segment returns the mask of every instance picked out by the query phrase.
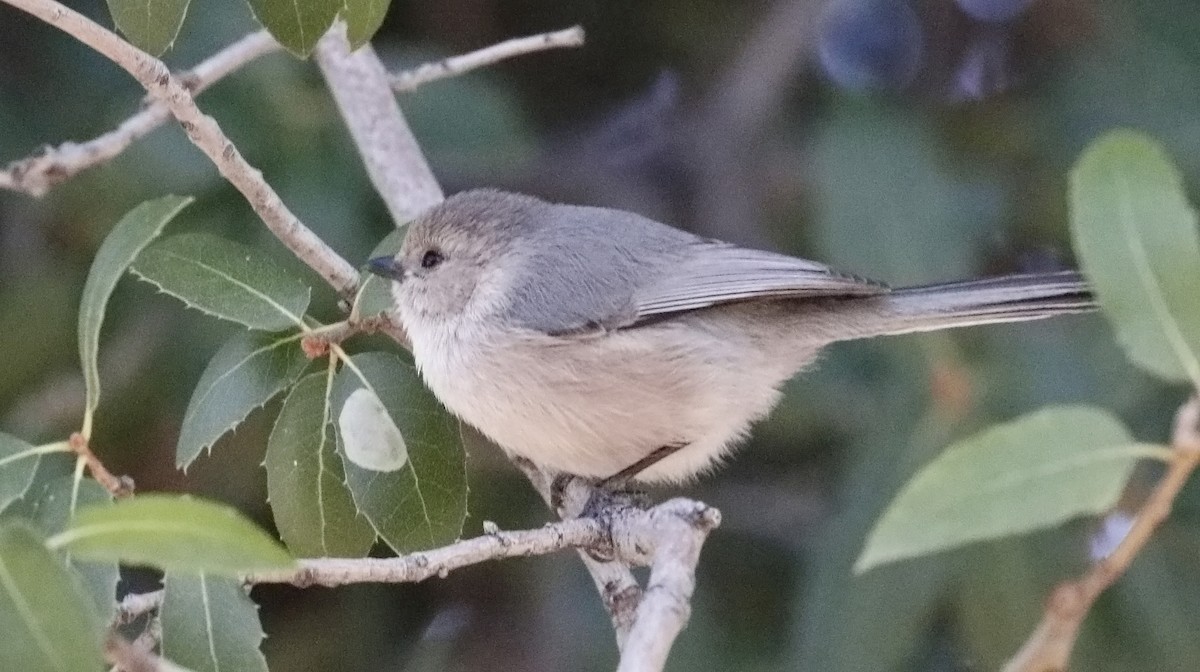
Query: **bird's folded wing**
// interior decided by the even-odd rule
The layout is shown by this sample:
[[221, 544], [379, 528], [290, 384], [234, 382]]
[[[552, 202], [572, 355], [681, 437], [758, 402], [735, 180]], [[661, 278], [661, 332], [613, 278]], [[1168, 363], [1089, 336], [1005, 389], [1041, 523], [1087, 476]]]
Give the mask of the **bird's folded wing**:
[[721, 304], [758, 299], [872, 295], [889, 292], [887, 285], [851, 275], [840, 273], [816, 262], [774, 253], [749, 249], [717, 241], [703, 241], [696, 244], [694, 252], [636, 291], [634, 297], [638, 321], [666, 314], [700, 309]]

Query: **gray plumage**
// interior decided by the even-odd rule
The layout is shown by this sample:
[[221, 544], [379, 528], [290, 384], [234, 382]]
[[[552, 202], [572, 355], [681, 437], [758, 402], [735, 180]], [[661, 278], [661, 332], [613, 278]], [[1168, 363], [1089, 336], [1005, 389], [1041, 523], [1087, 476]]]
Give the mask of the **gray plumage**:
[[609, 477], [666, 444], [688, 445], [640, 474], [642, 480], [681, 480], [712, 466], [777, 401], [779, 387], [833, 341], [989, 323], [1033, 319], [1094, 308], [1086, 283], [1075, 273], [1015, 276], [896, 290], [810, 261], [698, 237], [631, 213], [608, 209], [549, 204], [532, 197], [480, 189], [455, 195], [413, 222], [398, 257], [383, 264], [381, 272], [392, 277], [397, 311], [411, 338], [415, 359], [428, 385], [447, 407], [510, 452], [556, 470], [592, 477]]

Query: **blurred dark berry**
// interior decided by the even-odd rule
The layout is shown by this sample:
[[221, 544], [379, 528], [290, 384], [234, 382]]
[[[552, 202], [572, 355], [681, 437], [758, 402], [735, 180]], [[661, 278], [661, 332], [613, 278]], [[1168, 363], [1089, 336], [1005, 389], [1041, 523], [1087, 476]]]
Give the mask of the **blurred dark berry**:
[[956, 0], [957, 4], [966, 14], [975, 19], [984, 22], [995, 23], [1012, 21], [1020, 16], [1029, 7], [1033, 0]]
[[923, 46], [923, 35], [919, 19], [910, 5], [903, 0], [836, 0], [827, 7], [820, 33], [819, 54], [821, 62], [830, 79], [846, 89], [861, 91], [901, 88], [912, 80], [919, 69]]
[[1004, 29], [991, 29], [985, 32], [972, 36], [955, 71], [951, 99], [958, 101], [977, 101], [1002, 92], [1010, 86], [1013, 78], [1010, 61], [1011, 37]]

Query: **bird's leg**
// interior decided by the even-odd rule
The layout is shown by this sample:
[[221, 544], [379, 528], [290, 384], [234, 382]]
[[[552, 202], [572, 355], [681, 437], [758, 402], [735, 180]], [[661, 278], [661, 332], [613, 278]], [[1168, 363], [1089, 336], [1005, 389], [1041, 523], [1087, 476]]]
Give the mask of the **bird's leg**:
[[610, 491], [617, 491], [625, 489], [632, 480], [645, 470], [689, 445], [685, 441], [661, 446], [629, 466], [597, 483], [598, 488]]
[[615, 506], [632, 506], [645, 509], [649, 504], [648, 495], [642, 491], [629, 489], [630, 483], [643, 471], [685, 447], [689, 443], [675, 443], [661, 446], [631, 465], [612, 475], [597, 482], [594, 490], [580, 516], [587, 517], [596, 517], [607, 508]]

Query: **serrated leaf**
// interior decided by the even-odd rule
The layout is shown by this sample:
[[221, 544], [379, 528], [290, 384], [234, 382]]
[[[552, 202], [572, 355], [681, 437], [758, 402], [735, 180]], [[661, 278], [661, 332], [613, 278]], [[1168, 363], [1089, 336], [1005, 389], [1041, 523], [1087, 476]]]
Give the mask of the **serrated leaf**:
[[162, 628], [162, 650], [164, 658], [195, 672], [220, 672], [224, 671], [267, 672], [267, 663], [259, 647], [265, 636], [258, 615], [258, 607], [248, 596], [240, 581], [234, 578], [202, 574], [186, 575], [167, 573], [164, 578], [164, 595], [159, 617]]
[[[377, 275], [367, 273], [360, 289], [357, 305], [358, 309], [358, 314], [364, 317], [392, 311], [393, 306], [393, 299], [391, 293], [389, 281]], [[390, 233], [377, 245], [368, 258], [371, 259], [383, 256], [394, 256], [400, 249], [403, 241], [405, 229], [399, 229]]]
[[337, 451], [331, 419], [330, 376], [323, 371], [305, 377], [293, 388], [284, 402], [268, 442], [265, 461], [268, 495], [276, 525], [284, 542], [293, 553], [301, 557], [361, 557], [369, 551], [375, 539], [375, 533], [368, 521], [358, 513], [345, 482], [345, 473]]
[[996, 426], [951, 446], [914, 476], [894, 498], [875, 525], [854, 568], [857, 574], [882, 564], [954, 548], [975, 541], [1022, 533], [1056, 525], [1078, 516], [1102, 513], [1115, 505], [1137, 460], [1161, 455], [1162, 448], [1135, 444], [1121, 422], [1104, 410], [1085, 406], [1059, 406], [1048, 408]]
[[1071, 174], [1071, 228], [1075, 247], [1085, 273], [1093, 284], [1102, 308], [1131, 360], [1151, 373], [1170, 380], [1190, 380], [1200, 388], [1200, 240], [1195, 213], [1186, 198], [1180, 174], [1160, 145], [1144, 135], [1133, 131], [1114, 131], [1093, 143], [1077, 163]]
[[382, 539], [399, 554], [448, 543], [459, 536], [466, 513], [466, 487], [464, 455], [456, 422], [421, 383], [414, 368], [396, 355], [385, 353], [366, 353], [352, 357], [335, 378], [332, 399], [336, 417], [340, 417], [347, 399], [359, 389], [377, 397], [404, 438], [408, 459], [399, 470], [383, 472], [366, 469], [349, 459], [345, 451], [342, 428], [337, 430], [338, 448], [355, 503]]
[[107, 0], [107, 4], [115, 24], [120, 31], [131, 43], [154, 56], [159, 56], [171, 47], [181, 27], [189, 4], [188, 0]]
[[310, 299], [310, 288], [281, 265], [253, 248], [205, 233], [186, 233], [161, 240], [145, 248], [132, 263], [132, 270], [137, 276], [190, 306], [217, 317], [239, 323], [251, 329], [274, 331], [299, 326]]
[[160, 234], [163, 229], [181, 210], [192, 202], [192, 198], [171, 195], [142, 203], [123, 216], [108, 234], [95, 255], [84, 288], [79, 312], [78, 329], [79, 352], [86, 385], [86, 407], [90, 415], [98, 406], [101, 389], [97, 365], [100, 334], [108, 301], [118, 281], [141, 251]]
[[352, 50], [357, 49], [367, 43], [379, 29], [385, 17], [391, 0], [346, 0], [340, 15], [347, 25], [347, 36]]
[[[111, 494], [93, 479], [82, 479], [77, 482], [74, 476], [61, 476], [45, 484], [34, 506], [34, 518], [44, 534], [53, 535], [65, 530], [77, 510], [84, 506], [111, 506], [113, 502]], [[78, 574], [97, 607], [97, 613], [108, 616], [116, 605], [116, 589], [120, 578], [118, 565], [114, 562], [80, 562], [66, 555], [65, 560], [68, 567]]]
[[301, 58], [307, 57], [315, 46], [317, 42], [331, 26], [335, 17], [342, 8], [342, 0], [247, 0], [256, 18], [288, 51]]
[[0, 433], [0, 511], [4, 510], [8, 505], [25, 494], [33, 482], [42, 451], [22, 440], [4, 433]]
[[174, 572], [203, 572], [236, 576], [254, 571], [291, 568], [296, 563], [275, 540], [233, 508], [219, 503], [183, 496], [146, 494], [122, 500], [109, 507], [82, 507], [66, 530], [47, 540], [50, 546], [70, 553], [80, 559], [111, 560], [134, 565], [147, 565]]
[[242, 333], [234, 336], [222, 346], [210, 361], [197, 384], [185, 412], [176, 451], [176, 465], [185, 470], [207, 448], [242, 421], [254, 410], [294, 383], [309, 363], [299, 345], [300, 334], [274, 334]]
[[63, 672], [98, 669], [102, 660], [100, 652], [100, 625], [90, 603], [66, 569], [46, 547], [37, 531], [21, 522], [10, 521], [0, 526], [0, 631], [3, 635], [3, 643], [0, 647], [0, 670]]

